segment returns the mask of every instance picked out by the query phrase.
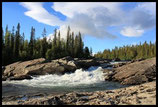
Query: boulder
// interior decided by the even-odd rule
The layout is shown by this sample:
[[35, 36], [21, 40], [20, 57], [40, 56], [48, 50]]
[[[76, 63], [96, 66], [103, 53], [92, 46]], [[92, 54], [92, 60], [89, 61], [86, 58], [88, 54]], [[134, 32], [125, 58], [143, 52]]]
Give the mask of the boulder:
[[44, 64], [45, 66], [43, 68], [43, 72], [50, 74], [63, 74], [65, 70], [64, 66], [57, 63], [48, 63]]
[[113, 68], [121, 67], [122, 66], [126, 64], [127, 63], [121, 62], [123, 63], [117, 63], [112, 65]]
[[65, 57], [59, 59], [53, 60], [51, 61], [56, 61], [63, 64], [67, 64], [68, 62], [73, 60], [73, 58], [69, 56]]
[[140, 61], [135, 62], [119, 67], [114, 69], [115, 75], [112, 76], [112, 80], [115, 81], [117, 81], [121, 83], [122, 84], [128, 84], [132, 85], [139, 84], [147, 82], [153, 81], [156, 76], [156, 58], [152, 58], [148, 59]]
[[20, 61], [6, 66], [4, 71], [3, 75], [5, 78], [3, 79], [7, 78], [14, 79], [30, 79], [29, 74], [28, 68], [29, 69], [30, 68], [34, 68], [35, 65], [41, 64], [46, 60], [43, 58], [38, 58], [40, 59], [36, 59], [28, 61], [20, 62]]
[[72, 72], [76, 70], [77, 68], [76, 63], [73, 59], [72, 61], [73, 58], [69, 57], [65, 57], [60, 59], [54, 60], [53, 60], [50, 62], [48, 62], [43, 58], [36, 59], [28, 61], [21, 62], [17, 62], [9, 65], [7, 66], [6, 67], [6, 68], [3, 73], [2, 79], [5, 80], [8, 78], [10, 80], [17, 80], [26, 79], [30, 79], [30, 76], [38, 75], [53, 74], [63, 74], [68, 72]]
[[44, 68], [45, 64], [38, 64], [36, 65], [24, 68], [24, 74], [31, 75], [43, 75], [47, 73], [43, 71], [43, 66]]
[[108, 59], [105, 59], [97, 58], [92, 59], [96, 61], [100, 64], [105, 64], [110, 62], [112, 60]]
[[69, 56], [61, 58], [61, 60], [65, 60], [69, 61], [73, 60], [73, 58]]
[[77, 61], [75, 61], [72, 57], [68, 56], [66, 57], [55, 60], [52, 60], [53, 63], [61, 65], [61, 66], [65, 68], [63, 69], [67, 72], [71, 72], [76, 70], [77, 68]]
[[91, 66], [96, 66], [100, 65], [99, 62], [95, 61], [97, 60], [92, 59], [89, 59], [85, 60], [78, 60], [76, 64], [77, 66], [77, 68], [82, 68], [87, 69]]
[[[63, 58], [52, 60], [49, 62], [43, 58], [36, 59], [28, 61], [20, 62], [20, 61], [6, 66], [4, 71], [2, 75], [2, 79], [5, 80], [8, 78], [11, 80], [30, 79], [29, 75], [30, 76], [40, 75], [51, 74], [59, 74], [59, 75], [70, 72], [74, 72], [76, 69], [80, 68], [87, 69], [92, 66], [97, 66], [101, 64], [94, 59], [83, 59], [75, 58], [75, 59], [69, 56]], [[102, 62], [108, 62], [103, 60]]]
[[70, 61], [66, 64], [68, 65], [76, 67], [76, 64], [78, 64], [74, 61]]
[[3, 75], [8, 77], [16, 75], [24, 75], [26, 73], [25, 68], [27, 68], [41, 63], [46, 60], [43, 58], [38, 58], [40, 59], [29, 60], [31, 61], [18, 62], [11, 64], [5, 67], [7, 68], [5, 69]]

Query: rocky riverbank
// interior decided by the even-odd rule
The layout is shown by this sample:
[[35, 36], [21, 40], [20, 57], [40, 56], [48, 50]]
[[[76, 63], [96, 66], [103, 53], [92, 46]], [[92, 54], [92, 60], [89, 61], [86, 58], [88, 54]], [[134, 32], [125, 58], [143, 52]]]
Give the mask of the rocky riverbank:
[[30, 77], [33, 75], [44, 75], [48, 73], [53, 74], [58, 74], [60, 75], [64, 73], [71, 72], [72, 72], [78, 68], [82, 68], [86, 69], [91, 66], [95, 66], [98, 65], [106, 67], [111, 66], [109, 67], [113, 67], [113, 69], [105, 69], [104, 71], [105, 77], [105, 81], [114, 81], [118, 82], [122, 84], [133, 85], [129, 87], [112, 90], [101, 91], [91, 92], [73, 92], [66, 94], [60, 94], [56, 95], [52, 94], [48, 95], [44, 95], [42, 92], [40, 95], [32, 95], [32, 97], [28, 95], [22, 96], [13, 96], [3, 97], [2, 100], [2, 104], [5, 105], [11, 105], [9, 104], [16, 105], [134, 105], [132, 104], [141, 105], [155, 105], [156, 103], [156, 58], [152, 58], [144, 60], [131, 61], [122, 63], [110, 64], [110, 62], [106, 60], [91, 59], [87, 60], [83, 59], [74, 59], [70, 57], [66, 57], [57, 60], [53, 60], [49, 62], [48, 62], [44, 59], [38, 59], [29, 61], [21, 62], [17, 62], [13, 64], [6, 66], [6, 67], [2, 76], [3, 81], [4, 80], [9, 79], [7, 80], [24, 79], [31, 79]]
[[48, 61], [47, 60], [43, 58], [31, 60], [30, 61], [18, 62], [5, 66], [5, 68], [2, 74], [2, 79], [3, 81], [8, 80], [19, 80], [28, 79], [32, 79], [31, 76], [37, 75], [54, 74], [62, 75], [62, 74], [70, 72], [74, 72], [76, 69], [81, 68], [86, 69], [90, 67], [91, 66], [96, 66], [101, 64], [96, 60], [94, 59], [82, 59], [67, 57], [65, 57], [60, 59]]
[[134, 62], [132, 63], [128, 63], [122, 66], [115, 68], [114, 69], [109, 71], [105, 70], [105, 72], [109, 73], [105, 76], [105, 80], [108, 81], [116, 81], [122, 83], [120, 84], [125, 84], [132, 85], [141, 84], [146, 82], [150, 82], [154, 80], [156, 80], [156, 58], [151, 58], [149, 59]]
[[56, 74], [60, 75], [71, 72], [74, 72], [75, 70], [80, 68], [87, 69], [92, 66], [100, 66], [103, 68], [111, 67], [114, 68], [120, 67], [129, 63], [135, 62], [133, 61], [124, 62], [113, 64], [110, 63], [111, 60], [105, 59], [99, 59], [95, 58], [91, 59], [73, 58], [68, 56], [66, 57], [54, 60], [49, 61], [43, 58], [36, 59], [28, 61], [26, 61], [20, 62], [22, 61], [16, 62], [14, 63], [6, 66], [2, 68], [2, 79], [3, 81], [8, 80], [19, 80], [28, 79], [32, 79], [31, 76], [39, 75], [52, 74]]
[[34, 95], [34, 97], [24, 96], [15, 97], [17, 96], [2, 98], [2, 105], [155, 105], [156, 103], [156, 81], [154, 81], [152, 82], [146, 83], [139, 85], [132, 86], [124, 88], [122, 88], [114, 90], [99, 91], [93, 92], [73, 92], [66, 94], [51, 95], [45, 96], [41, 94], [42, 95]]

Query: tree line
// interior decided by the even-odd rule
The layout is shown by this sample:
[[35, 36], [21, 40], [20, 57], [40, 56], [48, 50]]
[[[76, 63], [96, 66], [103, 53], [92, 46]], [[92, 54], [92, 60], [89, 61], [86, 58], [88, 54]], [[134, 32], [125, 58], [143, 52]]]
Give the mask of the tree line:
[[26, 38], [25, 40], [25, 35], [24, 33], [20, 34], [20, 24], [19, 22], [16, 29], [16, 31], [14, 25], [11, 31], [9, 31], [8, 26], [7, 24], [5, 31], [5, 35], [2, 27], [2, 65], [7, 65], [17, 61], [23, 61], [30, 60], [38, 58], [45, 58], [48, 60], [50, 60], [60, 58], [67, 56], [70, 56], [74, 58], [90, 58], [92, 54], [92, 48], [84, 47], [84, 42], [83, 44], [82, 36], [80, 32], [79, 33], [75, 35], [73, 31], [72, 33], [71, 30], [69, 26], [68, 27], [66, 37], [66, 39], [61, 38], [61, 35], [59, 30], [57, 33], [57, 29], [54, 30], [53, 39], [54, 40], [48, 39], [50, 40], [47, 40], [46, 35], [46, 31], [45, 27], [42, 33], [42, 39], [37, 38], [36, 40], [35, 35], [35, 29], [33, 26], [31, 29], [30, 38], [29, 42]]
[[139, 45], [129, 45], [121, 47], [115, 47], [114, 49], [110, 50], [111, 49], [106, 49], [102, 52], [98, 52], [97, 54], [93, 55], [98, 58], [111, 59], [118, 59], [118, 58], [122, 60], [126, 60], [141, 59], [145, 59], [149, 58], [156, 57], [156, 40], [155, 43], [152, 43], [150, 40], [150, 43], [148, 43], [145, 41], [142, 45], [141, 41]]

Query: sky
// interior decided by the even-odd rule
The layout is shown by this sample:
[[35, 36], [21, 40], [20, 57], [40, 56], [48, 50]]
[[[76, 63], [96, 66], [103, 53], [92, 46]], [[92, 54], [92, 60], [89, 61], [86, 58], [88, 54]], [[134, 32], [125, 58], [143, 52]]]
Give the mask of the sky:
[[120, 47], [126, 45], [133, 45], [141, 43], [145, 41], [150, 42], [156, 42], [156, 2], [86, 2], [28, 2], [2, 2], [2, 25], [4, 32], [7, 25], [10, 31], [14, 25], [16, 29], [17, 24], [20, 23], [21, 27], [20, 33], [25, 33], [25, 39], [30, 39], [30, 34], [32, 25], [35, 29], [35, 38], [42, 38], [42, 32], [44, 28], [46, 28], [47, 34], [47, 38], [53, 38], [53, 34], [55, 27], [58, 31], [60, 30], [62, 39], [66, 37], [67, 28], [69, 25], [71, 29], [76, 35], [80, 30], [84, 42], [84, 46], [87, 46], [93, 50], [93, 53], [96, 53], [105, 49], [112, 49], [116, 47], [114, 46]]

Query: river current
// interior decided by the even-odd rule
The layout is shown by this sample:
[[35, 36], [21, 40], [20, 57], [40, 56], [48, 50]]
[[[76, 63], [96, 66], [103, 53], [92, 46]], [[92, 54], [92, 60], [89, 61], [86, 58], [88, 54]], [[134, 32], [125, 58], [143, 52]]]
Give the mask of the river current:
[[48, 93], [46, 94], [53, 93], [64, 93], [76, 91], [84, 92], [88, 92], [105, 90], [121, 88], [127, 86], [114, 82], [109, 82], [104, 80], [104, 77], [105, 73], [103, 73], [103, 71], [102, 67], [94, 66], [93, 66], [86, 70], [81, 69], [77, 69], [74, 73], [67, 73], [63, 75], [53, 75], [51, 74], [40, 76], [31, 77], [34, 79], [28, 80], [19, 80], [3, 81], [2, 84], [2, 96], [7, 96], [22, 95], [27, 94], [44, 93]]

